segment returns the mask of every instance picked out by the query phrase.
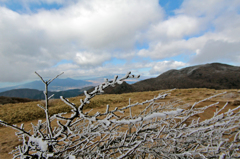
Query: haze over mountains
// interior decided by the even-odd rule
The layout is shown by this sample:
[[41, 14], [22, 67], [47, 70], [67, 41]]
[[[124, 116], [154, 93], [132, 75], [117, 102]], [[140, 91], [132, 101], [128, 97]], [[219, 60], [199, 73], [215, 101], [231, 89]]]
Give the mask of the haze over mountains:
[[[0, 93], [0, 96], [10, 97], [27, 98], [32, 99], [36, 99], [41, 100], [45, 98], [44, 95], [43, 91], [38, 90], [34, 89], [14, 89], [12, 90], [11, 90], [3, 92]], [[78, 96], [78, 95], [83, 93], [84, 91], [89, 89], [93, 87], [92, 86], [88, 86], [81, 89], [73, 89], [64, 91], [52, 92], [54, 91], [49, 91], [48, 94], [50, 97], [53, 93], [54, 95], [54, 97], [52, 98], [58, 99], [61, 97], [59, 96], [64, 96], [66, 98]]]
[[[75, 80], [70, 78], [64, 79], [60, 79], [56, 78], [49, 86], [49, 95], [55, 94], [53, 98], [57, 98], [57, 99], [61, 96], [63, 96], [67, 98], [72, 97], [78, 96], [80, 94], [84, 92], [82, 91], [89, 89], [93, 87], [94, 83], [83, 80]], [[45, 86], [42, 81], [38, 80], [21, 85], [11, 87], [1, 88], [0, 89], [0, 96], [9, 97], [27, 98], [32, 99], [39, 99], [37, 100], [44, 99], [43, 89], [44, 91], [45, 87]], [[11, 101], [8, 99], [1, 98], [1, 99], [0, 103], [5, 103], [1, 101]], [[25, 101], [27, 100], [22, 100]]]
[[[48, 87], [50, 91], [63, 91], [73, 89], [80, 89], [84, 87], [89, 86], [95, 85], [94, 83], [84, 80], [77, 80], [69, 78], [63, 79], [58, 78], [53, 81], [52, 82]], [[28, 88], [29, 89], [44, 90], [45, 88], [45, 86], [41, 80], [37, 80], [37, 81], [30, 82], [25, 84], [11, 87], [0, 88], [0, 92], [3, 92], [8, 90]]]
[[[113, 77], [115, 76], [103, 76], [99, 77], [96, 77], [91, 79], [83, 80], [78, 80], [69, 78], [63, 79], [58, 78], [53, 81], [48, 87], [50, 91], [64, 91], [72, 89], [80, 89], [87, 86], [95, 86], [101, 84], [103, 81], [104, 83], [104, 78], [111, 79], [115, 78]], [[43, 90], [46, 88], [41, 80], [36, 80], [38, 81], [35, 81], [20, 85], [9, 87], [0, 88], [0, 92], [4, 92], [9, 90], [18, 89], [30, 89]], [[128, 84], [132, 84], [140, 80], [136, 79], [133, 79], [135, 80], [128, 80], [127, 82]], [[141, 77], [141, 79], [147, 79], [147, 77]], [[118, 76], [124, 76], [124, 74], [120, 75]]]
[[[209, 64], [199, 65], [183, 68], [179, 70], [170, 70], [163, 73], [157, 77], [143, 80], [133, 84], [129, 84], [125, 81], [122, 85], [118, 85], [115, 87], [108, 87], [105, 91], [106, 94], [116, 94], [133, 92], [146, 91], [151, 91], [163, 89], [182, 88], [201, 88], [224, 89], [240, 89], [240, 66], [233, 66], [225, 64], [217, 63], [213, 63]], [[92, 86], [96, 85], [96, 83], [80, 80], [74, 80], [69, 78], [67, 79], [55, 79], [49, 86], [50, 90], [62, 90], [69, 89], [65, 91], [55, 92], [51, 92], [48, 94], [55, 94], [55, 98], [59, 98], [59, 96], [63, 96], [67, 98], [76, 96], [80, 94], [85, 90], [92, 91], [93, 87], [88, 87], [81, 89], [75, 89], [69, 90], [72, 88], [87, 86], [92, 85]], [[44, 97], [42, 92], [44, 85], [41, 81], [36, 81], [20, 86], [22, 87], [27, 86], [34, 89], [16, 89], [0, 93], [0, 96], [17, 97], [35, 99], [43, 99]]]

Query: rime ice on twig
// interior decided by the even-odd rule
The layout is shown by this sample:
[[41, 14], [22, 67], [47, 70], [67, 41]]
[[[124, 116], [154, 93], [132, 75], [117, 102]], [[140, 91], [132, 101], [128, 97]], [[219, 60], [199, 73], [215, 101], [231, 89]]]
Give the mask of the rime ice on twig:
[[[193, 117], [197, 114], [202, 113], [208, 108], [218, 104], [216, 103], [200, 108], [195, 108], [196, 104], [215, 97], [216, 95], [205, 99], [192, 105], [189, 109], [176, 108], [176, 103], [163, 103], [157, 102], [170, 94], [166, 93], [160, 94], [152, 99], [139, 103], [131, 103], [129, 98], [129, 104], [122, 108], [111, 109], [109, 105], [106, 106], [106, 111], [103, 113], [98, 112], [93, 115], [89, 115], [83, 112], [83, 108], [89, 103], [92, 98], [98, 94], [103, 93], [105, 88], [119, 84], [124, 80], [128, 78], [137, 78], [129, 72], [124, 77], [119, 79], [116, 75], [112, 81], [104, 80], [104, 83], [98, 86], [91, 92], [84, 91], [86, 98], [81, 101], [81, 105], [78, 106], [63, 97], [60, 98], [64, 103], [71, 107], [73, 114], [68, 118], [61, 115], [65, 113], [56, 114], [49, 118], [46, 115], [47, 122], [41, 122], [40, 120], [36, 126], [33, 125], [33, 134], [25, 131], [23, 125], [19, 128], [8, 124], [0, 120], [1, 124], [11, 127], [19, 131], [18, 135], [23, 140], [23, 145], [18, 147], [13, 153], [15, 158], [65, 158], [69, 159], [80, 158], [238, 158], [240, 155], [239, 146], [240, 148], [240, 106], [237, 107], [224, 113], [219, 113], [225, 108], [227, 104], [221, 109], [215, 112], [214, 116], [207, 120], [202, 121]], [[133, 116], [133, 110], [139, 106], [145, 105], [145, 109], [137, 115]], [[118, 116], [119, 112], [122, 113], [127, 109], [131, 110], [129, 116]], [[51, 128], [49, 122], [53, 120], [57, 120], [58, 126]], [[44, 81], [41, 76], [37, 74], [43, 82], [49, 84], [55, 79]], [[48, 107], [38, 106], [47, 112]], [[45, 94], [48, 94], [46, 88]]]

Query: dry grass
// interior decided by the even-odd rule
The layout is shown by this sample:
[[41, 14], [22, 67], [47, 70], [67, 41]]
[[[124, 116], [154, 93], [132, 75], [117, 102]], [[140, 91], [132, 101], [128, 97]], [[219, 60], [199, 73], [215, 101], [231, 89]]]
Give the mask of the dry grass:
[[[214, 112], [216, 108], [220, 109], [227, 101], [229, 104], [224, 111], [226, 111], [230, 108], [231, 109], [236, 107], [236, 101], [240, 100], [240, 90], [221, 90], [207, 89], [201, 88], [199, 89], [178, 89], [171, 91], [171, 95], [164, 99], [158, 102], [169, 102], [177, 100], [181, 100], [180, 104], [182, 108], [186, 109], [190, 106], [185, 104], [187, 103], [192, 104], [197, 101], [201, 100], [216, 94], [227, 91], [228, 93], [224, 95], [206, 101], [197, 105], [197, 107], [201, 107], [219, 101], [219, 103], [216, 107], [212, 107], [203, 113], [197, 116], [204, 120], [212, 117]], [[13, 124], [24, 122], [26, 130], [31, 130], [31, 123], [37, 123], [38, 119], [42, 119], [44, 122], [44, 117], [45, 115], [43, 110], [36, 106], [38, 104], [44, 105], [42, 101], [35, 102], [12, 104], [0, 105], [0, 119]], [[100, 112], [105, 112], [107, 103], [109, 105], [111, 110], [117, 107], [121, 108], [129, 103], [129, 98], [131, 98], [131, 103], [142, 102], [146, 100], [151, 99], [159, 94], [159, 93], [166, 92], [166, 90], [159, 90], [161, 91], [141, 92], [121, 94], [99, 95], [93, 98], [90, 103], [85, 109], [85, 111], [93, 110], [89, 113], [94, 115], [97, 111]], [[21, 143], [15, 135], [15, 130], [7, 127], [0, 127], [0, 158], [12, 158], [12, 154], [8, 154], [13, 148]], [[60, 99], [58, 100], [54, 100], [50, 101], [50, 106], [49, 110], [50, 114], [53, 114], [63, 112], [70, 112], [70, 107], [63, 103]], [[69, 98], [69, 101], [76, 104], [76, 105], [80, 105], [80, 98], [84, 97], [75, 97], [73, 98]], [[140, 106], [135, 109], [132, 112], [136, 114], [137, 113], [144, 108], [144, 106]], [[128, 115], [128, 112], [125, 113]]]

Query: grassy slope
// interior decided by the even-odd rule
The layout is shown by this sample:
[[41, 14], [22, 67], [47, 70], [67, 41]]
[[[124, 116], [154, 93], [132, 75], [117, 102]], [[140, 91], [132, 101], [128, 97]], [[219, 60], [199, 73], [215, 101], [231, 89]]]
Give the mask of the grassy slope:
[[[221, 108], [226, 102], [230, 102], [225, 111], [230, 108], [231, 109], [236, 107], [233, 102], [240, 99], [240, 90], [220, 90], [206, 89], [202, 88], [200, 89], [178, 89], [171, 91], [171, 95], [165, 99], [158, 102], [169, 102], [181, 99], [181, 108], [187, 109], [190, 105], [183, 105], [187, 103], [192, 104], [197, 101], [201, 100], [216, 94], [226, 91], [228, 92], [227, 94], [220, 96], [204, 102], [197, 105], [199, 107], [214, 103], [214, 102], [218, 101], [220, 102], [217, 107]], [[24, 122], [26, 130], [31, 130], [31, 123], [37, 123], [37, 119], [41, 119], [44, 121], [44, 111], [35, 105], [39, 104], [44, 105], [43, 101], [34, 102], [13, 104], [0, 105], [0, 119], [1, 119], [9, 123], [19, 123], [17, 124], [19, 127], [21, 122]], [[85, 109], [86, 112], [92, 109], [91, 114], [98, 112], [105, 112], [107, 103], [110, 105], [110, 111], [116, 107], [121, 107], [126, 106], [129, 102], [129, 98], [131, 98], [131, 103], [140, 102], [150, 99], [162, 92], [166, 92], [163, 90], [160, 91], [140, 92], [121, 94], [99, 95], [93, 98], [90, 103]], [[7, 127], [0, 127], [0, 158], [12, 158], [12, 154], [7, 154], [15, 147], [21, 143], [15, 135], [15, 130]], [[53, 99], [55, 100], [50, 101], [50, 112], [51, 114], [63, 112], [70, 112], [70, 107], [66, 105], [60, 100]], [[203, 113], [198, 116], [203, 120], [211, 117], [215, 111], [216, 107], [212, 107]], [[80, 97], [76, 97], [72, 98], [69, 98], [69, 101], [78, 105], [80, 104]], [[139, 112], [142, 108], [143, 110], [145, 106], [141, 106], [132, 111], [135, 113]]]

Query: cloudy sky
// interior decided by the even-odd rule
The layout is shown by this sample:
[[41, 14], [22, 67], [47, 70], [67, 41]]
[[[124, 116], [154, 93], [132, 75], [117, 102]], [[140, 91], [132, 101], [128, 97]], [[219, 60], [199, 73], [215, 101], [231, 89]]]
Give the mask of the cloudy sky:
[[0, 0], [0, 87], [4, 87], [28, 81], [35, 80], [38, 78], [34, 73], [35, 70], [44, 77], [49, 78], [53, 77], [59, 73], [65, 72], [62, 78], [68, 78], [83, 79], [115, 74], [124, 74], [129, 71], [144, 76], [156, 76], [170, 69], [177, 69], [193, 65], [217, 62], [240, 66], [240, 0]]

